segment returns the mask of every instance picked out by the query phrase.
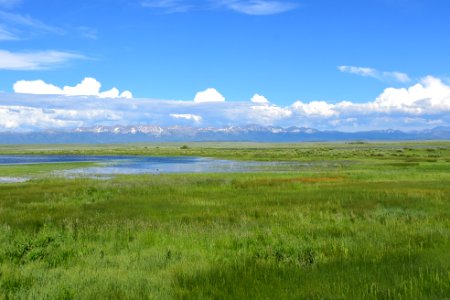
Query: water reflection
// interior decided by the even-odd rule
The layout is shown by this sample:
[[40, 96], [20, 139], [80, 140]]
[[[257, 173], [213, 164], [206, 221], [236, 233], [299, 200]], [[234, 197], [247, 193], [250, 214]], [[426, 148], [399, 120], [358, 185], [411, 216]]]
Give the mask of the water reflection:
[[107, 162], [103, 162], [101, 166], [82, 168], [64, 171], [65, 174], [109, 175], [126, 174], [148, 174], [171, 173], [210, 173], [233, 172], [255, 172], [267, 170], [283, 170], [292, 169], [293, 164], [285, 162], [247, 162], [194, 157], [135, 157], [128, 159], [115, 160]]
[[29, 180], [29, 178], [17, 177], [0, 177], [0, 183], [18, 183], [25, 182]]
[[148, 174], [171, 173], [209, 173], [232, 172], [285, 171], [294, 170], [300, 166], [305, 166], [309, 163], [273, 162], [238, 161], [198, 157], [156, 157], [134, 156], [84, 156], [62, 155], [12, 155], [10, 156], [0, 155], [0, 165], [18, 165], [50, 163], [94, 162], [97, 165], [90, 167], [86, 167], [60, 171], [55, 172], [56, 175], [71, 176], [83, 175], [88, 176], [103, 176], [123, 174]]

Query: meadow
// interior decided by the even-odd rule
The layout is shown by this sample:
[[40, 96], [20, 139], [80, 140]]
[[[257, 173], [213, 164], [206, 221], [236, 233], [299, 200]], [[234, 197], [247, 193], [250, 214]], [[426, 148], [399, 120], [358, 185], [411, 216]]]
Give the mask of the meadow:
[[425, 142], [264, 144], [246, 143], [136, 144], [132, 145], [52, 145], [0, 146], [0, 154], [42, 154], [203, 156], [242, 160], [311, 162], [288, 172], [196, 174], [122, 175], [109, 180], [82, 178], [67, 179], [53, 176], [51, 171], [77, 167], [73, 164], [50, 164], [26, 166], [0, 166], [0, 176], [17, 176], [32, 175], [32, 181], [0, 185], [0, 299], [450, 299], [450, 141], [429, 141]]

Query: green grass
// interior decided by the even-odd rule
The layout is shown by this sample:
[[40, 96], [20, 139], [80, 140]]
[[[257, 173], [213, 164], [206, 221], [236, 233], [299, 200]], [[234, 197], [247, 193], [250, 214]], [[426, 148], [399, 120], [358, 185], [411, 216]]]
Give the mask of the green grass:
[[375, 161], [389, 161], [413, 163], [415, 162], [445, 160], [450, 161], [450, 141], [422, 141], [418, 142], [382, 142], [360, 143], [351, 142], [343, 143], [280, 143], [276, 144], [264, 143], [171, 143], [163, 144], [159, 143], [137, 144], [97, 145], [32, 145], [14, 146], [0, 145], [0, 154], [24, 154], [47, 155], [57, 154], [90, 155], [136, 155], [159, 156], [202, 156], [224, 158], [239, 160], [251, 160], [268, 161], [272, 160], [291, 161], [334, 160], [349, 160], [353, 159]]
[[[227, 174], [191, 174], [119, 176], [111, 180], [67, 179], [43, 176], [26, 183], [0, 185], [0, 299], [216, 299], [448, 299], [450, 294], [450, 175], [449, 143], [397, 144], [388, 146], [359, 144], [330, 144], [325, 151], [322, 144], [292, 145], [240, 146], [228, 145], [205, 148], [190, 144], [188, 149], [180, 150], [178, 145], [168, 145], [166, 152], [193, 151], [197, 153], [223, 153], [220, 157], [257, 158], [266, 153], [263, 159], [308, 160], [303, 156], [293, 156], [298, 151], [310, 151], [309, 158], [332, 160], [351, 160], [351, 164], [317, 164], [287, 173]], [[118, 152], [128, 153], [124, 145]]]
[[31, 176], [36, 177], [40, 175], [47, 175], [52, 172], [57, 171], [73, 169], [77, 168], [90, 167], [96, 164], [95, 163], [87, 162], [74, 162], [70, 163], [47, 163], [37, 164], [15, 165], [0, 165], [0, 176]]

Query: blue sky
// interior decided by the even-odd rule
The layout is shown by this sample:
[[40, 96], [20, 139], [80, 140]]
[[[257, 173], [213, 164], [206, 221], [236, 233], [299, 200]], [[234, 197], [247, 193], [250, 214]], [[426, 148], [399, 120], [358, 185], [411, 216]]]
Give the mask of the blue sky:
[[[350, 130], [384, 128], [388, 119], [390, 125], [400, 128], [426, 128], [439, 125], [449, 125], [447, 88], [450, 83], [450, 17], [450, 2], [442, 0], [350, 0], [346, 1], [302, 0], [98, 0], [63, 1], [0, 0], [0, 88], [3, 92], [0, 105], [17, 101], [16, 106], [26, 107], [15, 92], [44, 94], [49, 88], [35, 83], [38, 79], [51, 86], [51, 94], [67, 94], [63, 86], [77, 86], [84, 78], [94, 78], [101, 83], [101, 90], [119, 89], [103, 96], [132, 96], [122, 91], [131, 91], [134, 98], [192, 101], [198, 92], [213, 89], [222, 95], [230, 107], [247, 107], [254, 94], [263, 95], [271, 103], [257, 102], [262, 108], [253, 109], [262, 113], [260, 121], [256, 116], [247, 122], [286, 126], [295, 125]], [[20, 115], [3, 122], [3, 129], [53, 128], [58, 122], [40, 126], [20, 126]], [[191, 121], [200, 127], [199, 118], [174, 118], [169, 115], [181, 115], [171, 106], [165, 112], [169, 120]], [[94, 84], [84, 93], [76, 90], [75, 95], [89, 95], [94, 97], [92, 103], [97, 103], [96, 82], [88, 81]], [[77, 110], [76, 102], [71, 99], [58, 104], [69, 110]], [[89, 125], [105, 122], [105, 118], [92, 119], [72, 124]], [[384, 92], [391, 87], [400, 91], [394, 100]], [[42, 97], [35, 96], [34, 109], [50, 109], [39, 102]], [[352, 102], [352, 114], [343, 108], [347, 102]], [[183, 109], [183, 115], [206, 117]], [[225, 118], [221, 124], [232, 124], [237, 121]], [[13, 114], [4, 107], [3, 119]], [[426, 92], [410, 89], [419, 84]], [[275, 119], [267, 119], [265, 115], [275, 112]], [[14, 89], [16, 82], [21, 82], [21, 89]], [[367, 107], [372, 107], [373, 114], [366, 114]], [[137, 118], [136, 122], [143, 123], [145, 118]], [[147, 123], [163, 121], [147, 119]], [[402, 94], [402, 87], [411, 93]], [[123, 122], [120, 118], [108, 122]], [[421, 97], [430, 100], [424, 104]]]

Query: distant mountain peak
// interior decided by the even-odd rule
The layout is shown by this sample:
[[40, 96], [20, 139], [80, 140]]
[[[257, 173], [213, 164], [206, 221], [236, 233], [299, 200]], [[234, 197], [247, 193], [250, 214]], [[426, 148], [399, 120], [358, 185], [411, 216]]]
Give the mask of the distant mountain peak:
[[450, 127], [438, 127], [426, 130], [407, 132], [392, 129], [356, 132], [322, 131], [313, 128], [292, 126], [286, 128], [275, 126], [263, 126], [255, 124], [240, 126], [206, 127], [174, 126], [164, 127], [159, 125], [109, 126], [100, 125], [92, 127], [82, 127], [71, 130], [60, 131], [54, 130], [43, 132], [18, 133], [10, 132], [0, 133], [0, 144], [41, 143], [117, 143], [140, 142], [178, 142], [201, 141], [243, 141], [266, 142], [292, 142], [315, 141], [339, 141], [362, 140], [405, 140], [450, 139]]

